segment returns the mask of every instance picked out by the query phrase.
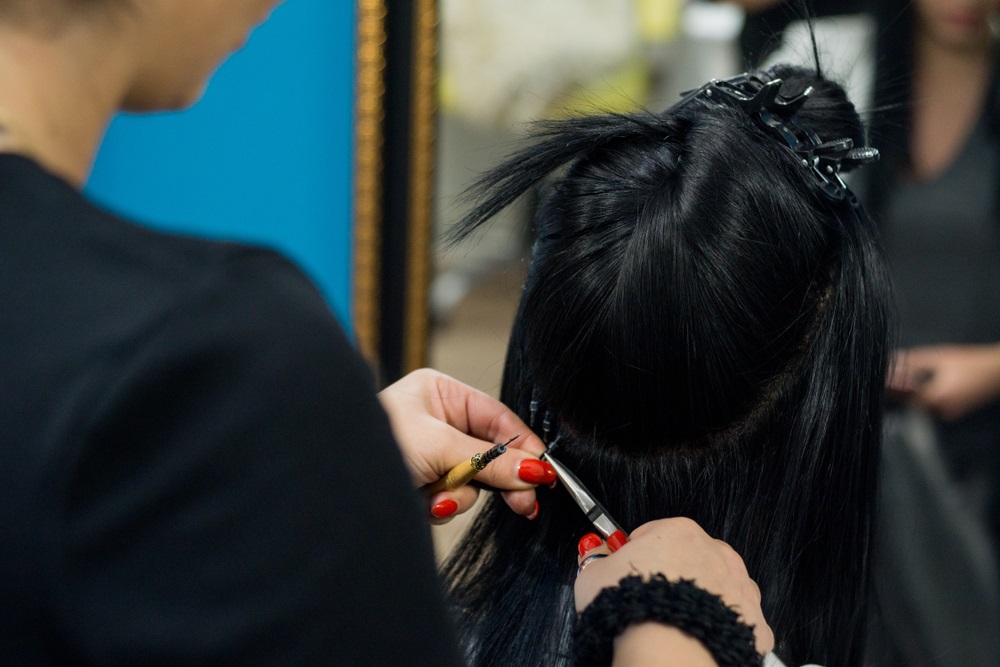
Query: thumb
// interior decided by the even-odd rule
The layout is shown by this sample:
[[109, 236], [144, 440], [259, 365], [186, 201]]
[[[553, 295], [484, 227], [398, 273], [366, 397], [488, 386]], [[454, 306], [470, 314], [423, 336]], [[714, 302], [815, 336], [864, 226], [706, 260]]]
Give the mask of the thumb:
[[597, 559], [606, 557], [612, 553], [601, 537], [595, 533], [588, 533], [582, 537], [578, 543], [578, 576], [592, 562]]
[[549, 463], [540, 460], [532, 452], [526, 451], [522, 447], [537, 449], [532, 441], [538, 438], [529, 432], [523, 433], [510, 433], [497, 443], [481, 440], [450, 427], [439, 433], [440, 439], [436, 446], [426, 453], [427, 463], [435, 474], [435, 480], [446, 475], [454, 466], [471, 461], [476, 454], [485, 454], [498, 444], [510, 442], [506, 445], [505, 452], [497, 456], [475, 475], [476, 481], [494, 488], [507, 491], [528, 490], [539, 484], [549, 484], [556, 480], [555, 471]]

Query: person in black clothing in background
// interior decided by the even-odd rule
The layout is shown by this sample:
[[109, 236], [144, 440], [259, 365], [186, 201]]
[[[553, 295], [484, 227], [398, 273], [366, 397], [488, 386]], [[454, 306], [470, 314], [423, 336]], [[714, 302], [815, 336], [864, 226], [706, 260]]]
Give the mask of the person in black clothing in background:
[[[853, 47], [833, 46], [833, 53], [854, 52], [841, 64], [870, 63], [873, 70], [857, 79], [871, 81], [871, 90], [854, 91], [872, 100], [871, 143], [882, 151], [883, 160], [856, 186], [880, 228], [895, 288], [900, 321], [899, 349], [887, 383], [895, 404], [887, 416], [880, 554], [876, 559], [879, 601], [885, 621], [889, 656], [877, 664], [947, 667], [974, 664], [1000, 664], [1000, 591], [997, 568], [1000, 557], [1000, 309], [1000, 225], [997, 194], [1000, 175], [1000, 70], [997, 66], [999, 0], [880, 0], [864, 3], [848, 0], [820, 0], [809, 5], [822, 15], [864, 11], [870, 20], [871, 35]], [[752, 12], [773, 5], [748, 19], [743, 45], [781, 41], [774, 31], [801, 12], [799, 2], [741, 1]], [[758, 57], [768, 49], [748, 46], [749, 56]], [[831, 22], [816, 21], [818, 34]], [[804, 47], [798, 43], [786, 51], [799, 52]]]
[[[0, 0], [0, 393], [0, 664], [459, 664], [424, 520], [445, 518], [472, 506], [475, 488], [435, 496], [422, 508], [414, 491], [494, 441], [522, 431], [521, 445], [484, 472], [482, 482], [505, 491], [511, 510], [527, 517], [535, 512], [534, 486], [553, 475], [537, 458], [544, 445], [503, 405], [431, 370], [409, 375], [376, 397], [371, 377], [310, 282], [292, 265], [271, 251], [153, 232], [96, 207], [79, 193], [106, 125], [117, 110], [175, 109], [195, 102], [213, 68], [275, 4], [274, 0]], [[579, 607], [630, 572], [689, 578], [736, 610], [756, 631], [756, 647], [762, 654], [773, 645], [756, 590], [736, 552], [684, 519], [667, 519], [644, 525], [621, 552], [591, 564], [576, 580]], [[614, 644], [619, 658], [642, 664], [635, 651], [657, 650], [660, 664], [716, 664], [698, 643], [667, 625], [638, 618]]]

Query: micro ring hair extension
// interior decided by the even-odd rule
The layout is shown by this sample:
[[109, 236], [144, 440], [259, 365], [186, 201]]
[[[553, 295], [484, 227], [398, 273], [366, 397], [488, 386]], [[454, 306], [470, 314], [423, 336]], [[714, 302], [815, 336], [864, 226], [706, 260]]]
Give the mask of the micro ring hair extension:
[[[868, 593], [868, 555], [872, 536], [890, 322], [889, 287], [873, 224], [851, 201], [825, 198], [795, 152], [735, 108], [697, 97], [665, 112], [584, 117], [538, 124], [531, 144], [484, 176], [475, 189], [479, 203], [450, 235], [454, 241], [468, 237], [517, 198], [545, 181], [548, 189], [535, 212], [536, 239], [508, 349], [501, 399], [536, 429], [550, 413], [561, 461], [574, 471], [628, 532], [653, 519], [684, 515], [735, 548], [762, 589], [764, 611], [778, 639], [777, 653], [790, 664], [813, 662], [833, 667], [862, 665]], [[563, 488], [538, 488], [541, 513], [531, 523], [509, 511], [498, 496], [490, 499], [444, 567], [468, 660], [475, 665], [557, 665], [565, 663], [575, 614], [572, 594], [577, 539], [591, 528]], [[778, 66], [757, 75], [764, 81], [782, 80], [781, 96], [812, 91], [795, 113], [824, 143], [849, 137], [857, 147], [866, 145], [861, 120], [841, 88], [810, 69]]]

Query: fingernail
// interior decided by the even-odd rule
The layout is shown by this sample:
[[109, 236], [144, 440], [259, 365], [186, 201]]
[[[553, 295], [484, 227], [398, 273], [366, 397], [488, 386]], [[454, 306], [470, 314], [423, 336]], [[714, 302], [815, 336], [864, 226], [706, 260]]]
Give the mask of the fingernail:
[[532, 513], [526, 517], [529, 521], [534, 520], [539, 514], [539, 504], [537, 500], [535, 502], [534, 509]]
[[578, 550], [580, 555], [582, 556], [594, 549], [600, 547], [603, 541], [598, 534], [590, 533], [583, 536], [578, 543]]
[[623, 531], [618, 530], [609, 537], [607, 541], [608, 545], [612, 552], [615, 552], [625, 545], [628, 541], [627, 537]]
[[532, 484], [548, 484], [556, 481], [556, 473], [554, 468], [547, 462], [536, 459], [528, 459], [521, 460], [517, 472], [519, 478], [523, 481]]
[[450, 499], [446, 499], [434, 505], [431, 510], [432, 515], [437, 518], [444, 518], [450, 516], [456, 512], [458, 508], [458, 503], [454, 500]]

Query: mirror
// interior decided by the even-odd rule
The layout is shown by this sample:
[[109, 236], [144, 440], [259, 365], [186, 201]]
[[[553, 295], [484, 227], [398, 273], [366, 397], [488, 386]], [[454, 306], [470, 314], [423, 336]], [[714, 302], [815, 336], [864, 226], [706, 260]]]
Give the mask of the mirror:
[[356, 76], [355, 105], [352, 320], [359, 348], [375, 369], [381, 383], [386, 384], [427, 363], [427, 288], [430, 272], [430, 225], [434, 156], [435, 91], [438, 13], [437, 0], [356, 0]]
[[[738, 46], [744, 15], [735, 5], [679, 0], [439, 0], [441, 22], [435, 235], [439, 235], [469, 209], [458, 195], [507, 153], [533, 120], [600, 111], [660, 110], [678, 100], [678, 93], [745, 70]], [[933, 654], [944, 664], [996, 664], [996, 658], [963, 659], [963, 655], [997, 656], [998, 590], [996, 534], [988, 532], [976, 508], [988, 488], [960, 489], [941, 459], [929, 418], [897, 413], [886, 419], [880, 536], [881, 550], [873, 558], [882, 617], [873, 630], [877, 664], [919, 664]], [[431, 314], [430, 359], [433, 366], [493, 395], [498, 395], [508, 333], [517, 305], [531, 244], [530, 221], [534, 205], [530, 195], [496, 218], [475, 242], [450, 251], [437, 250], [430, 296]], [[840, 32], [813, 33], [801, 24], [786, 32], [784, 59], [811, 65], [814, 44], [824, 71], [847, 86], [860, 111], [870, 110], [874, 63], [855, 57], [881, 35], [874, 31], [872, 15], [837, 18]], [[759, 54], [776, 30], [808, 3], [773, 6], [774, 29], [758, 16], [748, 38]], [[452, 547], [469, 519], [469, 514], [434, 532], [440, 557]], [[881, 3], [809, 3], [829, 14], [872, 9]], [[871, 26], [869, 38], [859, 38], [855, 30]]]

